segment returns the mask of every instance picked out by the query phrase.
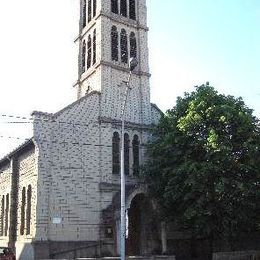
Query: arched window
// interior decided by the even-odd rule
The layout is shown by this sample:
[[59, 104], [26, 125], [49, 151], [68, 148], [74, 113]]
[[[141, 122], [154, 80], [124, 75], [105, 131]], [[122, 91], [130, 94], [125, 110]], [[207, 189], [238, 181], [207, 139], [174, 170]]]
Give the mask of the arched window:
[[24, 235], [25, 223], [25, 212], [26, 196], [26, 191], [25, 186], [22, 191], [22, 195], [21, 208], [20, 227], [20, 235]]
[[133, 173], [134, 175], [138, 175], [139, 173], [139, 145], [140, 147], [139, 137], [136, 135], [135, 135], [132, 142], [133, 152]]
[[3, 194], [1, 204], [1, 231], [0, 235], [3, 236], [4, 234], [4, 220], [5, 206], [5, 197]]
[[85, 72], [86, 64], [86, 43], [84, 39], [82, 46], [81, 61], [81, 66], [82, 70], [81, 73], [83, 74]]
[[121, 31], [120, 40], [121, 56], [121, 60], [123, 63], [127, 63], [128, 61], [128, 52], [127, 39], [127, 35], [125, 29], [122, 29]]
[[31, 216], [31, 203], [32, 193], [32, 189], [31, 185], [29, 185], [27, 191], [27, 205], [26, 220], [26, 234], [29, 235], [30, 233]]
[[90, 0], [88, 0], [88, 22], [90, 22], [92, 17], [92, 1]]
[[97, 5], [96, 0], [93, 0], [93, 17], [97, 16], [96, 15], [96, 11]]
[[91, 37], [89, 34], [88, 38], [87, 47], [87, 69], [89, 69], [91, 65], [92, 48], [90, 47], [92, 47], [91, 44]]
[[120, 14], [123, 16], [127, 17], [127, 1], [125, 0], [121, 0], [120, 5]]
[[129, 18], [135, 20], [136, 20], [136, 0], [129, 0]]
[[118, 34], [116, 26], [112, 26], [111, 33], [111, 56], [112, 60], [117, 61], [118, 61]]
[[119, 174], [120, 170], [120, 138], [118, 133], [116, 132], [114, 132], [112, 142], [112, 170], [113, 174]]
[[9, 222], [9, 194], [7, 194], [6, 197], [6, 204], [5, 219], [5, 236], [9, 235], [8, 234]]
[[93, 64], [97, 63], [96, 62], [96, 30], [95, 28], [93, 35]]
[[126, 175], [129, 175], [129, 158], [130, 152], [129, 154], [130, 145], [130, 141], [129, 136], [126, 132], [124, 135], [124, 171]]
[[83, 29], [86, 25], [86, 0], [82, 0], [82, 27]]
[[136, 58], [137, 56], [137, 43], [135, 35], [133, 32], [131, 32], [130, 37], [130, 57], [133, 58], [131, 57]]
[[118, 14], [119, 9], [118, 6], [118, 0], [111, 0], [111, 10], [113, 13]]

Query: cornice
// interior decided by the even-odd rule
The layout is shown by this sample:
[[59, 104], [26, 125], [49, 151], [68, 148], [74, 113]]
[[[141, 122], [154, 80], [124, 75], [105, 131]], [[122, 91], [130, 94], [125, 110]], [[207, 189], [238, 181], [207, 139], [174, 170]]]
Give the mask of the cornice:
[[[81, 75], [80, 79], [78, 79], [76, 83], [72, 86], [75, 87], [80, 84], [81, 84], [86, 80], [94, 73], [96, 72], [96, 71], [101, 65], [110, 67], [117, 70], [124, 72], [129, 72], [129, 69], [120, 65], [115, 64], [112, 62], [110, 62], [102, 60], [99, 62]], [[151, 76], [151, 74], [147, 72], [137, 70], [132, 72], [133, 75], [141, 76], [145, 76], [150, 78]]]
[[133, 27], [138, 30], [142, 30], [149, 31], [149, 28], [146, 26], [141, 25], [138, 21], [134, 20], [132, 20], [123, 16], [117, 14], [102, 12], [101, 11], [100, 16], [101, 16], [105, 17], [115, 22], [121, 23], [127, 26], [132, 27]]
[[[127, 121], [125, 121], [125, 128], [129, 128], [142, 130], [152, 130], [154, 127], [154, 125], [150, 124], [143, 124], [135, 123]], [[121, 120], [105, 117], [99, 117], [99, 122], [102, 123], [110, 124], [115, 127], [117, 127], [122, 125], [122, 121]]]

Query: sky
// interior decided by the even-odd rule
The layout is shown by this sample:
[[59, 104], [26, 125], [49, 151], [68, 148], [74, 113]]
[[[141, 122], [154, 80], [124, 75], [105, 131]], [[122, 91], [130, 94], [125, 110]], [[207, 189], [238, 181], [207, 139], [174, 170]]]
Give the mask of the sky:
[[[221, 93], [242, 97], [247, 105], [255, 110], [255, 115], [260, 116], [260, 0], [147, 0], [149, 35], [150, 65], [151, 75], [151, 101], [156, 104], [164, 111], [174, 106], [177, 96], [182, 96], [184, 92], [192, 91], [195, 85], [200, 85], [208, 81]], [[32, 111], [56, 112], [76, 99], [76, 90], [72, 87], [77, 79], [77, 47], [74, 41], [78, 34], [79, 0], [13, 0], [11, 1], [0, 1], [0, 118], [0, 158], [32, 136], [32, 126], [29, 120]], [[15, 117], [26, 117], [21, 119]]]

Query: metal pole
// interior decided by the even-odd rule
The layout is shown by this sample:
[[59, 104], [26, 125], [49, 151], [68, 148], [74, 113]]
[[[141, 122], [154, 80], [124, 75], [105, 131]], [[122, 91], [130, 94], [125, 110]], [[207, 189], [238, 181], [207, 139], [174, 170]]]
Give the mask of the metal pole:
[[132, 73], [130, 69], [128, 80], [126, 84], [126, 92], [125, 92], [123, 104], [121, 112], [122, 129], [121, 130], [121, 160], [120, 165], [121, 185], [121, 220], [120, 241], [120, 252], [121, 260], [125, 260], [125, 247], [126, 227], [126, 219], [125, 198], [125, 183], [124, 162], [124, 133], [125, 117], [124, 119], [125, 114], [125, 110], [128, 96], [130, 89], [130, 81]]
[[125, 183], [124, 164], [124, 119], [122, 119], [122, 135], [121, 140], [122, 138], [121, 145], [121, 166], [120, 170], [121, 176], [121, 221], [120, 240], [120, 250], [121, 260], [125, 260], [125, 234], [126, 228], [125, 213], [126, 215], [125, 208]]

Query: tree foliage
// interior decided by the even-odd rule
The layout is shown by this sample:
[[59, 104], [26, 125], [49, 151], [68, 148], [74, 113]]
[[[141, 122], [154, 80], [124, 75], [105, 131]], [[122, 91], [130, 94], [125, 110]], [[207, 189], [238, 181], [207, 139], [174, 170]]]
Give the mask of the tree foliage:
[[260, 208], [260, 136], [257, 118], [252, 115], [253, 111], [247, 107], [241, 98], [236, 98], [219, 94], [214, 88], [207, 84], [196, 88], [192, 93], [185, 93], [184, 97], [179, 97], [174, 108], [167, 111], [156, 128], [154, 134], [154, 138], [149, 147], [148, 151], [151, 159], [145, 168], [144, 173], [148, 181], [151, 193], [158, 201], [161, 206], [163, 216], [178, 223], [179, 227], [186, 228], [201, 236], [216, 236], [230, 238], [240, 233], [258, 229]]

